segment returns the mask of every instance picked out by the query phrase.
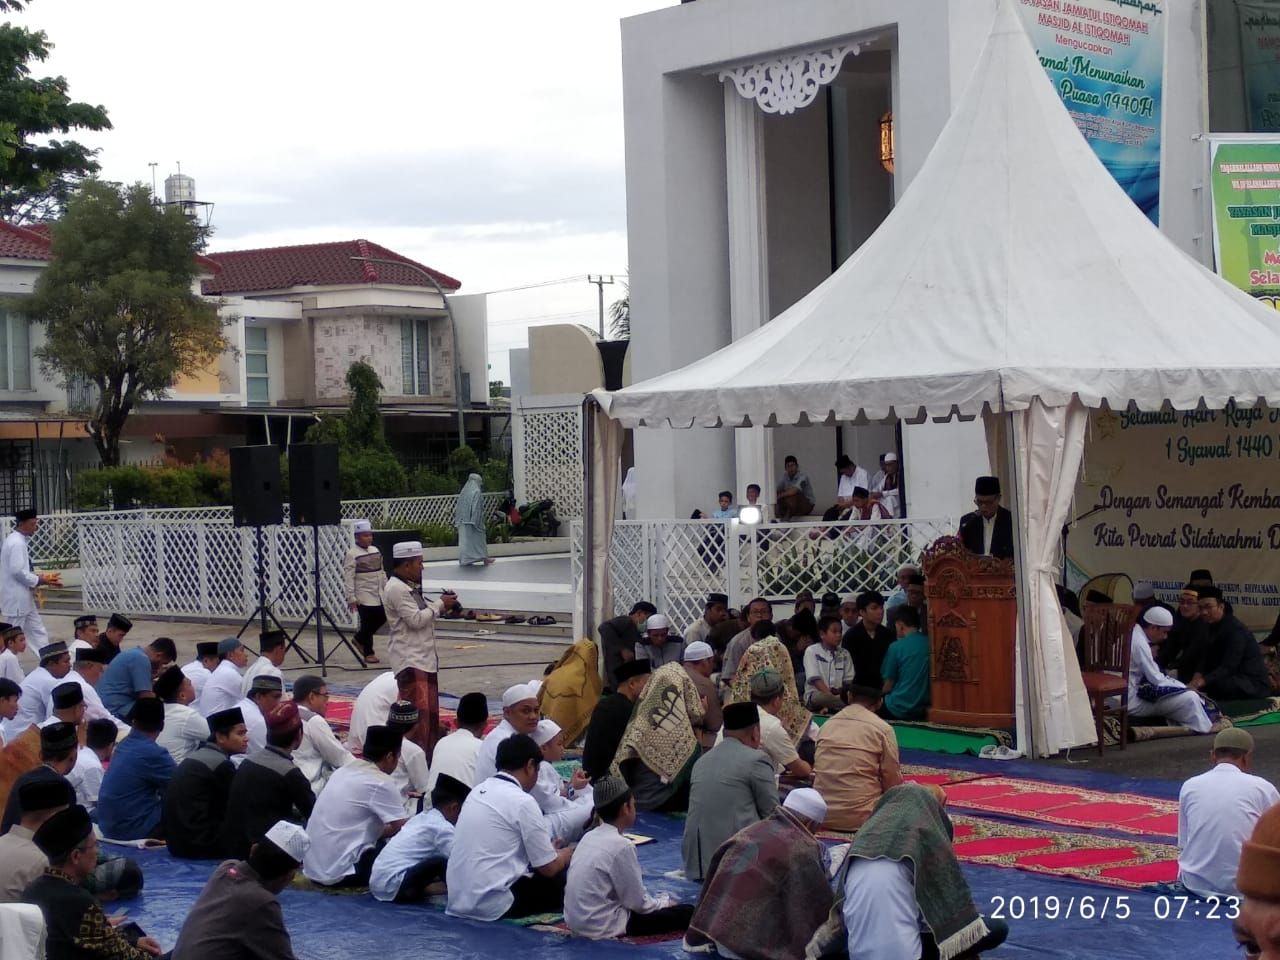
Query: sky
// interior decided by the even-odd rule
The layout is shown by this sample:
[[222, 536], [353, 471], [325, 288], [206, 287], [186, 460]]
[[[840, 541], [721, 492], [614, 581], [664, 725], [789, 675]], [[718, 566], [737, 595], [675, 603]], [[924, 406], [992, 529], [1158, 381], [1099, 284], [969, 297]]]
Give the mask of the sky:
[[[627, 266], [619, 19], [672, 4], [675, 0], [562, 0], [541, 4], [503, 0], [361, 0], [357, 3], [322, 0], [225, 0], [217, 5], [175, 0], [35, 0], [14, 20], [47, 33], [55, 50], [37, 74], [66, 76], [72, 98], [106, 106], [114, 129], [75, 137], [100, 149], [101, 176], [128, 183], [162, 181], [179, 168], [196, 179], [198, 200], [213, 202], [211, 251], [361, 238], [370, 239], [458, 278], [464, 293], [494, 291], [574, 277], [583, 279], [490, 296], [490, 379], [509, 381], [507, 350], [524, 344], [529, 323], [573, 322], [596, 326], [597, 293], [586, 274], [625, 275]], [[622, 293], [621, 283], [605, 287], [606, 305]]]

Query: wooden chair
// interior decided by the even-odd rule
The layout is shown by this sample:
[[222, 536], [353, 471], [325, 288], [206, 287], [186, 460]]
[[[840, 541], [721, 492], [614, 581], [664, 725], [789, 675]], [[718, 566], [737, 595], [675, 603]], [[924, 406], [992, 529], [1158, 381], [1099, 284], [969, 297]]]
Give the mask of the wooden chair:
[[[1082, 677], [1094, 717], [1100, 756], [1104, 751], [1104, 720], [1107, 715], [1118, 715], [1120, 724], [1120, 749], [1125, 749], [1128, 732], [1128, 677], [1131, 655], [1131, 635], [1138, 616], [1138, 607], [1130, 605], [1100, 604], [1091, 606], [1087, 611], [1081, 631], [1080, 648]], [[1118, 706], [1108, 707], [1107, 700], [1118, 698]]]

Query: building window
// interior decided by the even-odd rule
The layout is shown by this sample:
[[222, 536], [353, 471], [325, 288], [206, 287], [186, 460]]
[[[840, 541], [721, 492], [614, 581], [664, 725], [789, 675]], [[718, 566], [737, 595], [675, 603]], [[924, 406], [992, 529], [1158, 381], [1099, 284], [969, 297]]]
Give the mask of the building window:
[[0, 313], [0, 389], [4, 390], [27, 391], [32, 389], [31, 372], [30, 322], [27, 318], [7, 313]]
[[247, 399], [250, 404], [266, 404], [270, 402], [268, 363], [268, 330], [264, 327], [245, 327], [245, 359], [246, 367]]
[[402, 342], [402, 361], [405, 395], [428, 395], [432, 394], [431, 383], [431, 357], [429, 323], [428, 318], [403, 318], [401, 322]]

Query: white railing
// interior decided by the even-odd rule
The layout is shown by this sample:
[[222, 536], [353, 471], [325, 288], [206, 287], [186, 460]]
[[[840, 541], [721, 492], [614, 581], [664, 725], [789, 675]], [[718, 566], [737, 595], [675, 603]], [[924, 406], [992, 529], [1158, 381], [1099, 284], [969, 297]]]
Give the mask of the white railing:
[[[908, 520], [763, 524], [751, 527], [734, 521], [698, 520], [616, 521], [609, 562], [615, 614], [627, 611], [638, 599], [650, 600], [681, 629], [700, 617], [708, 592], [726, 593], [735, 608], [760, 595], [774, 601], [788, 600], [806, 588], [818, 596], [829, 591], [845, 597], [873, 588], [887, 594], [895, 587], [897, 569], [905, 563], [917, 562], [923, 550], [940, 536], [953, 533], [956, 525], [946, 517]], [[571, 568], [575, 591], [582, 576], [581, 522], [571, 524]]]
[[[206, 521], [231, 523], [233, 511], [229, 505], [189, 508], [145, 508], [136, 510], [49, 514], [41, 517], [40, 527], [32, 538], [29, 549], [33, 564], [41, 569], [63, 568], [83, 563], [81, 525], [85, 522], [120, 521], [145, 525], [153, 521], [170, 521], [196, 524]], [[370, 519], [376, 527], [417, 529], [429, 525], [452, 526], [456, 495], [355, 500], [342, 501], [341, 515], [344, 520]], [[487, 514], [497, 510], [507, 492], [491, 492], [483, 494]], [[13, 529], [13, 517], [0, 518], [0, 540]], [[283, 510], [287, 519], [288, 504]]]
[[[219, 619], [247, 618], [258, 604], [255, 539], [255, 529], [234, 526], [229, 518], [197, 520], [167, 517], [80, 520], [79, 526], [84, 609], [113, 609], [132, 614]], [[277, 526], [263, 529], [265, 580], [269, 605], [280, 620], [299, 622], [311, 612], [314, 600], [312, 528]], [[342, 561], [350, 540], [350, 520], [339, 526], [320, 527], [319, 534], [322, 605], [338, 623], [352, 622], [343, 597]]]

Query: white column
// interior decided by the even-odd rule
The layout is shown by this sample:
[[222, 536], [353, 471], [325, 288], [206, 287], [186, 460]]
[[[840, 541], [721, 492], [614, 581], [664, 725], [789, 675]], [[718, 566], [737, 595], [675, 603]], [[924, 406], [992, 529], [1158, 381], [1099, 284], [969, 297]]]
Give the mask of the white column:
[[[763, 115], [754, 101], [740, 96], [731, 82], [725, 82], [724, 88], [731, 331], [735, 341], [760, 327], [770, 319], [768, 280], [768, 256]], [[745, 500], [745, 485], [754, 482], [762, 486], [762, 501], [769, 502], [773, 491], [773, 448], [771, 432], [762, 425], [735, 430], [737, 480], [735, 494], [739, 501]]]

